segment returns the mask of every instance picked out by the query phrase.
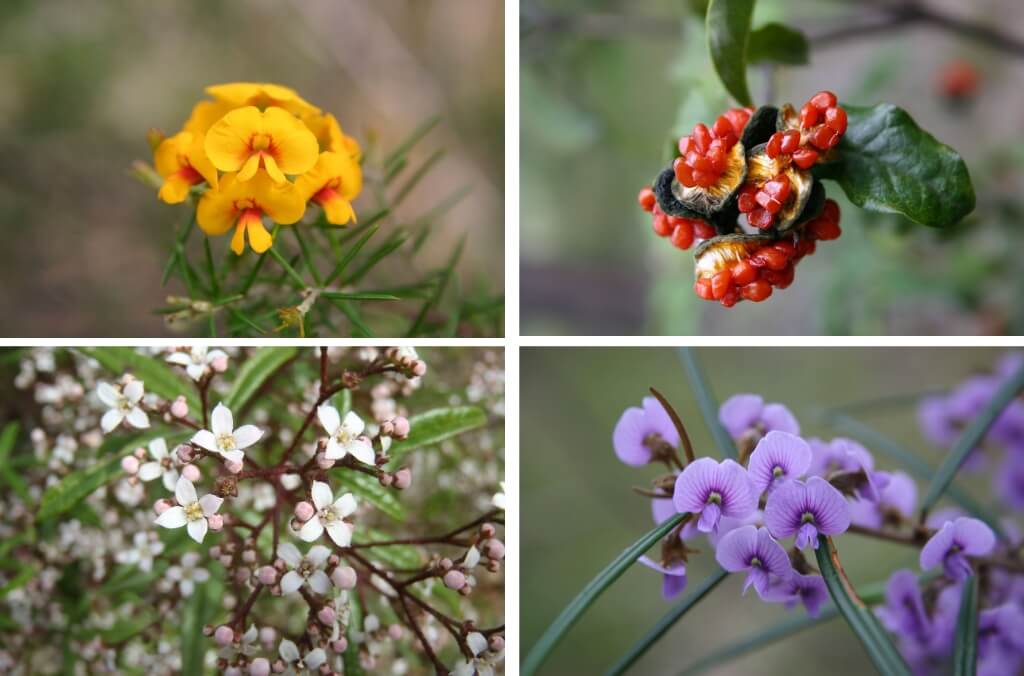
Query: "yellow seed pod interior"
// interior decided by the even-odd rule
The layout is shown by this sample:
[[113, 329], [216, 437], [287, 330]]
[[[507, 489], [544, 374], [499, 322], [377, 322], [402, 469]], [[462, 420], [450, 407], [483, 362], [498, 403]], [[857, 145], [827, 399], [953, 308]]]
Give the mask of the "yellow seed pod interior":
[[710, 278], [722, 270], [731, 268], [737, 262], [750, 256], [754, 251], [773, 240], [769, 237], [754, 235], [726, 235], [707, 240], [698, 247], [695, 252], [695, 275], [696, 279]]
[[686, 187], [674, 179], [672, 186], [672, 192], [676, 199], [684, 205], [693, 210], [705, 215], [717, 213], [728, 199], [743, 183], [747, 172], [746, 165], [745, 150], [741, 142], [736, 142], [730, 150], [728, 155], [726, 169], [716, 183], [707, 188], [698, 186]]
[[812, 191], [814, 180], [810, 172], [801, 170], [793, 164], [784, 155], [774, 159], [768, 157], [762, 145], [753, 151], [748, 159], [748, 170], [747, 181], [759, 186], [782, 174], [789, 180], [791, 189], [788, 199], [776, 216], [776, 229], [785, 230], [792, 226], [803, 210]]

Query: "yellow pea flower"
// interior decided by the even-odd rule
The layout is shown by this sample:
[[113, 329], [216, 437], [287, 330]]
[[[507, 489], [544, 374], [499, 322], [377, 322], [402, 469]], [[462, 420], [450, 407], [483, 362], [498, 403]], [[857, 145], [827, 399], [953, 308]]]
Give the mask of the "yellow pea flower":
[[238, 107], [222, 101], [212, 101], [204, 100], [199, 102], [194, 106], [189, 118], [184, 125], [184, 130], [199, 135], [203, 135], [219, 120], [230, 111]]
[[313, 132], [319, 143], [321, 152], [328, 151], [349, 154], [355, 161], [359, 162], [361, 158], [361, 147], [356, 139], [344, 133], [336, 117], [332, 114], [328, 113], [321, 115], [307, 115], [302, 118], [307, 127]]
[[206, 181], [213, 189], [218, 186], [218, 175], [214, 166], [205, 154], [201, 137], [188, 132], [182, 132], [161, 141], [154, 151], [154, 162], [156, 170], [164, 180], [158, 194], [159, 199], [169, 204], [184, 202], [192, 186]]
[[197, 210], [197, 221], [202, 230], [209, 235], [217, 236], [225, 234], [234, 226], [235, 232], [231, 241], [231, 249], [240, 256], [244, 251], [246, 234], [252, 250], [260, 254], [269, 249], [273, 242], [272, 237], [263, 224], [264, 215], [283, 225], [293, 224], [301, 218], [305, 210], [305, 201], [292, 183], [287, 182], [275, 183], [265, 172], [260, 172], [248, 181], [241, 181], [235, 173], [222, 176], [218, 190], [208, 190], [200, 200]]
[[320, 154], [315, 166], [310, 171], [296, 178], [295, 187], [305, 201], [312, 200], [321, 206], [329, 223], [337, 225], [343, 225], [356, 218], [351, 202], [361, 191], [362, 183], [361, 169], [356, 161], [346, 153], [325, 152]]
[[212, 125], [205, 137], [205, 150], [213, 164], [222, 171], [238, 173], [238, 180], [243, 182], [252, 178], [262, 165], [274, 181], [279, 183], [287, 181], [285, 174], [300, 174], [309, 170], [316, 162], [318, 150], [316, 138], [301, 121], [280, 107], [270, 107], [262, 111], [252, 105], [231, 111]]
[[214, 97], [235, 107], [247, 106], [251, 105], [261, 109], [272, 107], [279, 107], [298, 115], [319, 114], [321, 110], [305, 100], [294, 90], [288, 87], [267, 83], [253, 83], [240, 82], [208, 86], [205, 91]]

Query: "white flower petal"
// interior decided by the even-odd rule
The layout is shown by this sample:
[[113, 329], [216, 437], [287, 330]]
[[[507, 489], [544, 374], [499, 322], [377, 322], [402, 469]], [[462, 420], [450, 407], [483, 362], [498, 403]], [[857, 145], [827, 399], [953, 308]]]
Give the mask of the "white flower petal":
[[279, 654], [282, 659], [287, 662], [294, 662], [299, 660], [300, 656], [296, 644], [290, 640], [283, 638], [279, 646]]
[[317, 411], [318, 419], [328, 435], [333, 436], [341, 425], [340, 415], [337, 409], [332, 406], [324, 404], [318, 407]]
[[206, 370], [205, 364], [189, 363], [186, 367], [186, 371], [189, 377], [195, 381], [199, 381], [202, 377]]
[[210, 516], [216, 513], [224, 501], [221, 497], [211, 494], [207, 494], [202, 497], [199, 502], [205, 516]]
[[334, 436], [328, 438], [327, 445], [324, 454], [325, 458], [331, 460], [339, 460], [345, 457], [347, 453], [346, 448], [340, 444]]
[[303, 660], [306, 668], [312, 672], [318, 670], [321, 665], [326, 661], [326, 655], [324, 649], [318, 648], [308, 653]]
[[299, 531], [298, 535], [303, 541], [310, 542], [314, 541], [322, 535], [324, 529], [318, 516], [313, 516], [310, 520], [303, 524]]
[[184, 508], [179, 506], [175, 506], [167, 509], [156, 518], [156, 524], [166, 528], [178, 528], [185, 525], [187, 521]]
[[111, 385], [105, 382], [100, 382], [97, 386], [97, 395], [101, 402], [108, 407], [117, 407], [120, 395], [118, 391]]
[[166, 357], [166, 361], [169, 363], [182, 366], [186, 366], [192, 363], [192, 360], [190, 355], [183, 352], [174, 352]]
[[192, 578], [199, 582], [204, 582], [208, 580], [210, 576], [210, 572], [205, 569], [197, 568], [192, 571]]
[[326, 529], [330, 538], [340, 547], [347, 547], [351, 543], [352, 535], [352, 526], [344, 522], [338, 521], [329, 523]]
[[218, 403], [211, 415], [211, 430], [216, 437], [225, 434], [231, 434], [233, 431], [233, 420], [231, 412], [223, 403]]
[[321, 595], [325, 594], [329, 591], [331, 586], [329, 578], [323, 570], [316, 570], [309, 576], [308, 581], [309, 585], [313, 591]]
[[117, 409], [109, 409], [103, 416], [101, 420], [101, 427], [104, 433], [108, 433], [120, 425], [125, 415]]
[[312, 547], [306, 555], [306, 559], [310, 561], [315, 568], [322, 568], [326, 562], [330, 555], [330, 550], [326, 547], [321, 545], [317, 545]]
[[207, 430], [202, 430], [195, 433], [190, 442], [212, 452], [218, 452], [219, 450], [217, 446], [216, 438], [213, 433]]
[[147, 414], [142, 409], [137, 406], [131, 408], [126, 417], [127, 421], [134, 427], [140, 429], [145, 429], [149, 427], [150, 423]]
[[197, 502], [198, 498], [193, 483], [183, 476], [178, 479], [175, 488], [175, 496], [178, 503], [183, 507], [191, 504]]
[[494, 676], [495, 672], [494, 668], [488, 664], [477, 664], [477, 670], [478, 676]]
[[463, 660], [457, 663], [451, 673], [452, 676], [474, 676], [476, 670], [473, 662], [467, 660]]
[[252, 624], [242, 637], [242, 643], [250, 643], [256, 640], [258, 636], [258, 630], [254, 624]]
[[184, 579], [179, 583], [179, 587], [182, 595], [186, 597], [191, 596], [194, 590], [194, 582], [190, 579]]
[[137, 380], [133, 380], [123, 387], [123, 395], [133, 404], [137, 404], [142, 398], [144, 394], [144, 385], [143, 381]]
[[352, 493], [346, 493], [340, 497], [336, 502], [335, 500], [333, 507], [340, 517], [346, 517], [354, 513], [357, 508], [357, 502]]
[[220, 358], [228, 359], [228, 355], [223, 351], [218, 349], [215, 349], [208, 352], [205, 357], [205, 362], [209, 364]]
[[158, 462], [155, 461], [146, 463], [140, 466], [137, 472], [137, 475], [142, 481], [147, 482], [160, 477], [163, 473], [162, 465]]
[[361, 435], [365, 427], [364, 421], [353, 411], [349, 411], [346, 415], [341, 427], [351, 436], [354, 437]]
[[174, 469], [170, 469], [163, 473], [163, 483], [166, 489], [173, 492], [177, 481], [179, 477], [178, 471]]
[[276, 555], [281, 559], [291, 568], [297, 568], [300, 564], [303, 557], [295, 545], [289, 542], [279, 543]]
[[244, 425], [233, 432], [235, 443], [237, 449], [244, 449], [249, 447], [258, 442], [263, 435], [263, 430], [254, 425]]
[[304, 583], [304, 578], [297, 572], [293, 570], [287, 572], [282, 578], [280, 582], [282, 594], [291, 594], [297, 592]]
[[479, 562], [481, 557], [479, 551], [475, 546], [471, 546], [467, 552], [464, 559], [463, 566], [467, 568], [474, 568]]
[[205, 518], [201, 518], [187, 523], [187, 531], [190, 537], [201, 544], [208, 530], [208, 523]]
[[311, 490], [312, 498], [314, 505], [318, 510], [323, 509], [330, 505], [333, 500], [333, 494], [328, 484], [318, 481], [314, 481]]
[[466, 636], [466, 643], [473, 654], [475, 656], [479, 655], [487, 649], [488, 645], [487, 639], [480, 632], [472, 632]]
[[166, 442], [164, 438], [160, 437], [152, 440], [148, 445], [150, 455], [156, 460], [162, 460], [168, 456], [168, 450]]
[[368, 465], [375, 465], [375, 453], [371, 443], [364, 437], [353, 440], [347, 447], [347, 450], [358, 460]]
[[236, 463], [244, 463], [244, 452], [240, 450], [232, 450], [230, 451], [221, 451], [220, 454], [225, 460]]

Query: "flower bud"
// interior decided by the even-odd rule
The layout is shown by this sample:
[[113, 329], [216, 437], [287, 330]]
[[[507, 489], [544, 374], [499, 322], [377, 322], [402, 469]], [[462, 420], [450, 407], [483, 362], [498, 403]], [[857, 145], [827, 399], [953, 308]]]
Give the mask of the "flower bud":
[[318, 466], [322, 469], [329, 469], [335, 465], [335, 460], [326, 458], [325, 454], [318, 453], [316, 457], [316, 461]]
[[135, 456], [131, 455], [123, 458], [122, 457], [121, 464], [122, 469], [128, 474], [135, 475], [139, 468], [139, 460]]
[[391, 639], [396, 641], [401, 639], [403, 633], [401, 624], [393, 623], [388, 628], [388, 634]]
[[443, 580], [445, 585], [449, 588], [455, 590], [460, 590], [464, 588], [466, 584], [466, 579], [464, 574], [457, 570], [449, 570], [444, 576]]
[[258, 569], [257, 574], [259, 581], [264, 585], [269, 586], [275, 584], [277, 580], [277, 571], [271, 566], [263, 566]]
[[328, 606], [325, 606], [320, 609], [317, 615], [318, 620], [325, 625], [332, 625], [336, 618], [336, 611], [332, 608]]
[[286, 667], [282, 659], [278, 658], [272, 665], [272, 669], [274, 673], [283, 673]]
[[343, 653], [347, 650], [348, 644], [346, 637], [340, 637], [331, 644], [331, 649], [336, 653]]
[[237, 582], [242, 583], [246, 582], [250, 577], [252, 573], [251, 569], [245, 566], [241, 566], [235, 570], [235, 578]]
[[443, 571], [447, 571], [451, 569], [454, 563], [448, 558], [446, 557], [441, 559], [438, 563], [438, 567]]
[[254, 563], [256, 560], [256, 552], [251, 549], [245, 549], [242, 554], [242, 560], [247, 563]]
[[410, 424], [407, 418], [403, 416], [396, 416], [391, 422], [394, 428], [393, 436], [402, 439], [406, 438], [408, 436], [410, 429]]
[[223, 515], [218, 514], [214, 514], [208, 517], [209, 530], [218, 531], [222, 529], [224, 525], [224, 519]]
[[228, 567], [232, 564], [232, 556], [228, 554], [225, 554], [220, 557], [220, 562], [223, 566]]
[[389, 420], [381, 423], [380, 427], [379, 432], [382, 437], [391, 437], [394, 433], [394, 424]]
[[158, 499], [154, 504], [153, 508], [157, 515], [161, 514], [172, 506], [172, 503], [167, 499]]
[[210, 364], [212, 369], [218, 373], [222, 373], [226, 371], [228, 366], [228, 356], [217, 356]]
[[331, 579], [335, 586], [341, 589], [353, 589], [357, 583], [357, 574], [354, 568], [347, 566], [339, 566], [331, 573]]
[[195, 455], [193, 447], [188, 444], [180, 444], [175, 449], [179, 459], [183, 462], [187, 463], [192, 461]]
[[392, 475], [387, 473], [381, 473], [378, 477], [379, 483], [384, 487], [389, 487], [393, 484], [394, 479]]
[[228, 646], [234, 641], [234, 631], [226, 625], [219, 625], [214, 633], [214, 639], [220, 646]]
[[505, 646], [505, 642], [504, 637], [498, 634], [494, 634], [496, 635], [492, 635], [489, 641], [489, 646], [492, 651], [497, 653], [503, 651]]
[[226, 668], [223, 672], [224, 676], [243, 676], [240, 668], [233, 666], [231, 666]]
[[240, 462], [226, 461], [225, 466], [228, 471], [233, 474], [239, 474], [243, 468], [243, 464]]
[[271, 645], [276, 641], [277, 635], [276, 630], [272, 627], [262, 627], [259, 631], [259, 638], [260, 642], [266, 645]]
[[171, 415], [177, 418], [183, 418], [187, 416], [189, 411], [187, 402], [184, 396], [180, 396], [175, 399], [170, 408]]
[[209, 553], [212, 558], [219, 558], [221, 554], [221, 550], [220, 546], [215, 545], [209, 549]]
[[295, 516], [299, 521], [304, 522], [310, 519], [315, 512], [313, 505], [306, 501], [301, 501], [296, 506], [294, 512]]
[[269, 676], [270, 672], [270, 663], [266, 658], [260, 657], [253, 660], [249, 667], [249, 672], [250, 676]]
[[400, 468], [394, 475], [394, 485], [397, 490], [405, 490], [411, 485], [412, 479], [412, 474], [410, 468]]
[[486, 542], [486, 553], [487, 557], [495, 561], [503, 560], [505, 551], [503, 543], [500, 540], [492, 539]]
[[495, 527], [489, 523], [485, 523], [481, 526], [480, 531], [484, 538], [492, 538], [495, 534]]
[[188, 464], [182, 468], [182, 476], [194, 483], [199, 481], [201, 475], [198, 467], [192, 464]]

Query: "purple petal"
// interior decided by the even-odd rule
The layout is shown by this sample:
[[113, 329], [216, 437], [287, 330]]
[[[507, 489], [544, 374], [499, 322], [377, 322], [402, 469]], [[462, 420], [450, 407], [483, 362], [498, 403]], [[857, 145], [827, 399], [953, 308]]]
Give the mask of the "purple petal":
[[799, 527], [795, 541], [795, 546], [799, 549], [803, 549], [809, 545], [816, 549], [818, 548], [818, 530], [813, 524], [805, 523]]
[[972, 569], [970, 563], [965, 555], [959, 551], [955, 553], [948, 553], [943, 560], [943, 570], [946, 577], [955, 582], [961, 582], [967, 579], [972, 573]]
[[721, 509], [718, 504], [712, 503], [705, 506], [701, 513], [697, 526], [698, 530], [704, 533], [710, 533], [716, 531], [721, 517]]
[[764, 406], [761, 416], [761, 421], [767, 431], [780, 431], [795, 435], [800, 434], [800, 429], [799, 424], [795, 417], [785, 405], [777, 403], [772, 403]]
[[[823, 479], [814, 475], [805, 483], [798, 481], [785, 482], [769, 495], [765, 510], [765, 525], [775, 538], [784, 538], [799, 532], [800, 536], [797, 541], [797, 545], [800, 549], [811, 542], [808, 538], [816, 538], [818, 532], [828, 535], [838, 534], [846, 531], [850, 523], [850, 507], [840, 492]], [[804, 517], [809, 512], [813, 517], [814, 533], [805, 528]]]
[[684, 569], [683, 574], [666, 574], [663, 578], [662, 595], [665, 600], [670, 600], [682, 592], [687, 587], [687, 577]]
[[764, 405], [764, 399], [758, 395], [748, 394], [739, 394], [729, 398], [721, 406], [719, 412], [719, 420], [733, 438], [738, 438], [755, 426], [760, 419]]
[[1018, 511], [1024, 510], [1024, 465], [1018, 453], [1010, 452], [1006, 456], [996, 477], [996, 486], [1001, 499], [1011, 508]]
[[722, 498], [722, 511], [724, 515], [738, 518], [747, 516], [757, 508], [758, 496], [752, 486], [746, 469], [734, 461], [727, 459], [718, 467], [718, 477]]
[[976, 556], [983, 556], [988, 554], [994, 549], [996, 541], [995, 534], [987, 524], [975, 518], [963, 517], [954, 520], [953, 531], [953, 540], [965, 554]]
[[955, 519], [965, 515], [962, 509], [955, 507], [946, 507], [937, 510], [929, 515], [925, 522], [926, 527], [935, 530], [940, 530], [946, 521], [954, 521]]
[[764, 512], [764, 523], [769, 532], [775, 537], [781, 539], [795, 534], [800, 525], [803, 509], [803, 503], [806, 493], [806, 486], [802, 482], [792, 481], [783, 483], [768, 496]]
[[813, 617], [818, 617], [821, 606], [829, 599], [829, 594], [823, 578], [819, 575], [815, 575], [811, 574], [805, 575], [794, 574], [793, 579], [797, 581], [797, 585], [799, 589], [799, 595], [809, 615]]
[[930, 623], [926, 613], [920, 588], [916, 577], [910, 569], [902, 569], [894, 572], [889, 578], [886, 588], [886, 605], [876, 612], [887, 629], [899, 635], [906, 635], [916, 638], [924, 638], [930, 631]]
[[651, 500], [653, 520], [656, 524], [660, 524], [677, 513], [673, 500], [669, 498], [661, 499], [656, 498]]
[[754, 554], [757, 548], [758, 530], [755, 526], [747, 525], [734, 529], [721, 538], [716, 549], [716, 561], [726, 570], [730, 572], [739, 572], [748, 569], [750, 559]]
[[[807, 442], [791, 433], [776, 431], [770, 431], [760, 440], [752, 453], [748, 465], [748, 472], [752, 485], [758, 494], [765, 492], [776, 480], [800, 478], [810, 466], [812, 452]], [[782, 473], [779, 477], [775, 475], [776, 468]]]
[[789, 574], [792, 570], [789, 558], [784, 549], [770, 534], [766, 528], [758, 528], [757, 533], [757, 552], [764, 568], [772, 575], [783, 577]]
[[928, 570], [940, 564], [943, 560], [953, 544], [954, 532], [954, 527], [953, 522], [947, 521], [936, 534], [931, 537], [922, 549], [919, 560], [922, 570]]
[[682, 576], [686, 576], [686, 565], [681, 562], [669, 567], [662, 566], [661, 564], [646, 556], [641, 556], [636, 560], [640, 563], [665, 575]]
[[747, 525], [753, 525], [757, 527], [763, 526], [763, 512], [760, 510], [755, 510], [750, 514], [742, 518], [726, 517], [722, 517], [719, 521], [717, 532], [707, 534], [708, 541], [713, 547], [717, 547], [718, 543], [724, 535], [739, 527]]
[[849, 504], [840, 491], [820, 477], [811, 477], [806, 484], [808, 510], [814, 514], [815, 524], [820, 532], [827, 535], [834, 535], [844, 533], [850, 526], [850, 513]]
[[705, 506], [709, 493], [721, 489], [717, 484], [718, 463], [711, 458], [703, 457], [689, 464], [677, 478], [674, 489], [673, 499], [677, 512], [699, 513]]
[[650, 462], [652, 458], [652, 452], [644, 443], [644, 439], [649, 433], [646, 416], [643, 410], [634, 406], [625, 410], [616, 425], [613, 434], [613, 446], [616, 454], [621, 462], [633, 466], [641, 466]]
[[883, 517], [881, 505], [878, 503], [863, 499], [851, 501], [850, 506], [851, 523], [868, 528], [877, 529], [883, 525]]
[[678, 448], [680, 445], [680, 438], [677, 430], [666, 410], [655, 397], [650, 396], [643, 399], [642, 404], [645, 415], [645, 421], [650, 430], [657, 433], [668, 443], [673, 446]]
[[907, 473], [897, 471], [888, 474], [889, 483], [880, 490], [880, 497], [879, 502], [885, 507], [896, 511], [906, 517], [912, 516], [916, 507], [917, 493], [916, 482]]
[[945, 396], [934, 396], [924, 399], [919, 405], [917, 414], [919, 426], [924, 437], [930, 442], [941, 447], [951, 446], [955, 441], [958, 435], [958, 428], [951, 416], [948, 409]]

